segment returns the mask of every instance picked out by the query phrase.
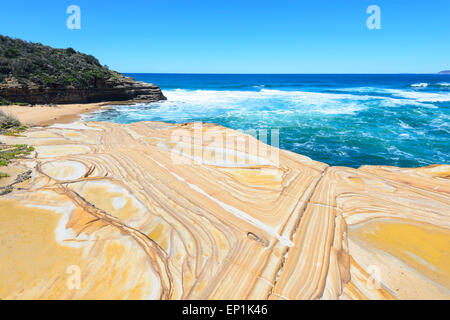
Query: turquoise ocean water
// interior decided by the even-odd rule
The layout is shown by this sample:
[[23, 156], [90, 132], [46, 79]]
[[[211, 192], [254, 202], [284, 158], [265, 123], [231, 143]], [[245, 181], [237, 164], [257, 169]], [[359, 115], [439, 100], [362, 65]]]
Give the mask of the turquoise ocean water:
[[126, 74], [138, 80], [158, 84], [169, 101], [129, 106], [117, 106], [85, 116], [84, 120], [105, 121], [128, 123], [143, 121], [161, 121], [177, 123], [200, 121], [219, 124], [234, 129], [246, 130], [250, 129], [279, 130], [279, 147], [334, 165], [357, 167], [364, 164], [412, 167], [450, 163], [450, 75], [251, 75], [142, 74], [141, 74]]

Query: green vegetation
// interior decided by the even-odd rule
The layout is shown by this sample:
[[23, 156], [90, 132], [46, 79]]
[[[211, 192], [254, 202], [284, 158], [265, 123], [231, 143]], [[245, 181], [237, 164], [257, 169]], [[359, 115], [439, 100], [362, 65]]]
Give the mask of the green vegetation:
[[0, 97], [0, 106], [9, 105], [27, 106], [29, 105], [28, 103], [20, 102], [15, 102], [7, 101], [9, 100], [2, 98], [4, 97]]
[[0, 35], [0, 83], [4, 82], [8, 79], [15, 78], [19, 83], [28, 85], [32, 84], [44, 86], [71, 86], [78, 88], [96, 87], [98, 81], [121, 78], [121, 74], [110, 70], [106, 67], [101, 65], [97, 59], [93, 56], [80, 53], [71, 48], [63, 49], [56, 49], [40, 44], [32, 43]]
[[[0, 167], [7, 167], [11, 160], [21, 158], [30, 155], [35, 149], [33, 147], [26, 145], [16, 145], [14, 146], [0, 145]], [[5, 188], [0, 188], [0, 195], [3, 195], [12, 192], [12, 186], [9, 186]], [[0, 179], [5, 178], [10, 176], [5, 173], [0, 172]]]
[[21, 126], [21, 124], [17, 119], [10, 115], [5, 114], [4, 112], [0, 110], [0, 132], [2, 132], [9, 129]]
[[0, 98], [0, 106], [3, 105], [8, 105], [12, 104], [12, 103], [5, 99], [1, 97]]
[[2, 146], [2, 150], [0, 150], [0, 166], [8, 166], [11, 160], [21, 158], [29, 155], [35, 150], [34, 147], [26, 145], [17, 145], [13, 146]]
[[19, 120], [18, 121], [15, 117], [6, 114], [0, 110], [0, 134], [11, 136], [17, 136], [22, 132], [29, 128], [28, 127], [21, 124]]
[[[12, 146], [0, 144], [0, 166], [8, 166], [11, 160], [25, 157], [30, 155], [35, 150], [34, 147], [26, 145], [16, 145]], [[32, 171], [30, 170], [20, 174], [16, 177], [14, 182], [9, 185], [4, 187], [0, 187], [0, 196], [2, 196], [12, 192], [14, 188], [14, 185], [22, 182], [26, 180], [31, 178]], [[10, 177], [10, 174], [0, 172], [0, 179]]]
[[24, 136], [20, 134], [28, 129], [28, 127], [27, 126], [21, 125], [22, 126], [12, 128], [1, 132], [2, 135], [9, 136], [13, 136], [17, 137]]

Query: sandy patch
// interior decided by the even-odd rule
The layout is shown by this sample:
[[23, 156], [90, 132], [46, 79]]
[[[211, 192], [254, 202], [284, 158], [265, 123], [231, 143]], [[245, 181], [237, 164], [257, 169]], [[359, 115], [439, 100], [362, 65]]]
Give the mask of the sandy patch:
[[104, 107], [108, 104], [103, 102], [104, 103], [78, 104], [56, 105], [14, 106], [16, 105], [6, 106], [1, 106], [0, 110], [7, 114], [15, 117], [23, 123], [30, 126], [43, 125], [48, 125], [56, 123], [69, 123], [78, 120], [83, 113], [93, 112]]

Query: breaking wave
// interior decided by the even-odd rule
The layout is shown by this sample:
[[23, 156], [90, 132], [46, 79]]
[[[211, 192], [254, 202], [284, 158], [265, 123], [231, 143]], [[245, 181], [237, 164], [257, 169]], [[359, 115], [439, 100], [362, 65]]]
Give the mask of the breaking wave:
[[[183, 88], [163, 90], [168, 100], [154, 103], [117, 106], [85, 116], [84, 120], [107, 121], [122, 123], [129, 123], [141, 121], [160, 121], [178, 123], [199, 121], [218, 124], [238, 130], [261, 129], [279, 129], [280, 147], [332, 165], [341, 165], [357, 167], [363, 164], [389, 165], [411, 167], [450, 162], [450, 147], [448, 143], [448, 135], [450, 131], [450, 100], [449, 83], [439, 81], [439, 89], [428, 81], [426, 86], [412, 86], [405, 84], [395, 86], [383, 85], [375, 86], [367, 85], [348, 87], [328, 85], [306, 88], [273, 88], [275, 84], [236, 83], [234, 90], [223, 89], [223, 83], [212, 89], [189, 89]], [[239, 88], [246, 86], [246, 90]]]

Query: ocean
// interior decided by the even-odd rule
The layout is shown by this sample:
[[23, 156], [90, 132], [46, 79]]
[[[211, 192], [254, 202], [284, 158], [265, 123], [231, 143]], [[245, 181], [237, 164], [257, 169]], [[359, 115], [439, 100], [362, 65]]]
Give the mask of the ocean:
[[450, 163], [450, 75], [405, 74], [393, 75], [299, 75], [163, 74], [125, 74], [138, 80], [158, 84], [169, 101], [127, 106], [115, 106], [108, 110], [103, 110], [84, 116], [84, 120], [129, 123], [141, 121], [162, 121], [174, 123], [194, 122], [199, 121], [218, 124], [237, 130], [279, 130], [279, 147], [298, 153], [334, 166], [386, 165], [404, 167], [413, 167]]

